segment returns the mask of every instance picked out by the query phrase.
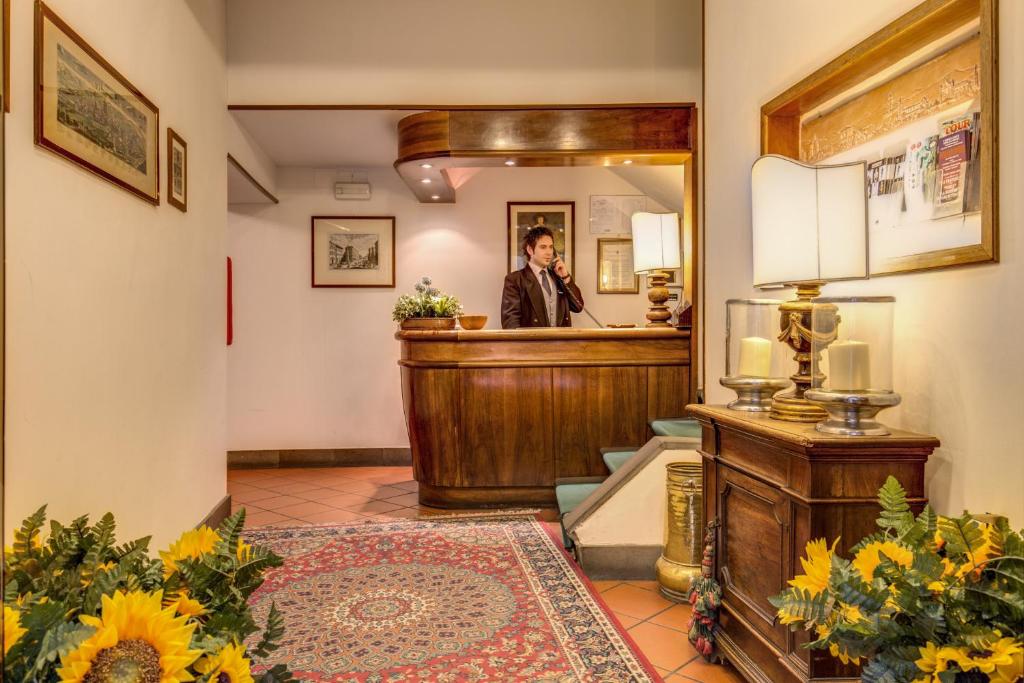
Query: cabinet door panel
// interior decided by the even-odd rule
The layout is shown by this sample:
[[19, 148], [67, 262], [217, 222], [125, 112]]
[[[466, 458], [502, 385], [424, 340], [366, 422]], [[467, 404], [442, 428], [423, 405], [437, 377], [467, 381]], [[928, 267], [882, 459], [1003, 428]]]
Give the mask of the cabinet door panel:
[[781, 492], [727, 467], [718, 467], [718, 481], [722, 528], [721, 556], [719, 564], [724, 596], [730, 607], [744, 618], [762, 635], [784, 652], [786, 645], [786, 627], [775, 624], [775, 609], [767, 599], [784, 589], [788, 576], [784, 558], [789, 555], [789, 513], [787, 500]]

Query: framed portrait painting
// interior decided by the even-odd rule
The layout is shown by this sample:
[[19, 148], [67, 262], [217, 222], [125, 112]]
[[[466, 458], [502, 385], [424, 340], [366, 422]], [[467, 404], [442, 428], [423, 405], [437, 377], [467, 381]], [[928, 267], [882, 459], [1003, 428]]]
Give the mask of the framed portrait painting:
[[35, 7], [35, 142], [151, 203], [159, 204], [159, 124], [157, 107], [43, 3], [37, 0]]
[[187, 144], [174, 130], [168, 127], [167, 132], [168, 176], [167, 202], [183, 212], [187, 212]]
[[508, 272], [519, 270], [526, 266], [526, 259], [522, 250], [523, 239], [531, 228], [540, 226], [549, 228], [553, 232], [554, 248], [569, 270], [573, 271], [573, 260], [575, 229], [575, 202], [507, 202], [508, 219], [507, 228]]
[[311, 224], [312, 287], [370, 287], [395, 288], [395, 216], [312, 216]]

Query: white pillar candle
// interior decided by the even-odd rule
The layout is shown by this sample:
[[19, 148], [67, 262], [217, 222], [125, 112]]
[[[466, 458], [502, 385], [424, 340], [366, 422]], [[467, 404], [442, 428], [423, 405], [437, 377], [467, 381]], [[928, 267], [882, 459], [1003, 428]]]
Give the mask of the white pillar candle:
[[759, 377], [769, 377], [771, 369], [771, 342], [767, 339], [756, 337], [747, 337], [740, 340], [738, 372], [740, 376]]
[[836, 341], [828, 347], [829, 361], [829, 373], [830, 389], [834, 391], [851, 391], [866, 390], [870, 388], [870, 366], [869, 343], [857, 341]]

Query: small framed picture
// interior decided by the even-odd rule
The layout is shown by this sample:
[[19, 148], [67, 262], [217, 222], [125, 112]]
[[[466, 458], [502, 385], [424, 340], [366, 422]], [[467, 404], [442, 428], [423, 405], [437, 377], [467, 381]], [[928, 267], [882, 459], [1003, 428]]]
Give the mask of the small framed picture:
[[81, 37], [43, 3], [37, 0], [35, 10], [35, 142], [112, 183], [155, 205], [159, 203], [159, 111], [149, 100]]
[[183, 212], [187, 212], [187, 144], [174, 130], [168, 127], [167, 132], [168, 178], [167, 198], [168, 202]]
[[507, 231], [508, 263], [508, 273], [525, 268], [527, 262], [522, 250], [523, 241], [528, 231], [534, 227], [546, 227], [552, 230], [555, 250], [571, 273], [573, 269], [573, 261], [575, 226], [575, 202], [507, 202], [508, 218]]
[[312, 261], [311, 280], [312, 287], [364, 287], [395, 288], [395, 216], [312, 216], [311, 221], [311, 257]]
[[637, 294], [639, 290], [639, 276], [634, 273], [633, 252], [633, 243], [631, 238], [598, 238], [597, 243], [597, 271], [598, 275], [597, 290], [599, 294]]

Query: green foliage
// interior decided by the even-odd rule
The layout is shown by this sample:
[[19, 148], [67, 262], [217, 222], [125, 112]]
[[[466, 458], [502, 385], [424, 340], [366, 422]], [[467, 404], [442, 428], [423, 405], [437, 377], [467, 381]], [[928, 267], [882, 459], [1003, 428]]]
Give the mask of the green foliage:
[[[4, 555], [4, 605], [16, 611], [24, 632], [3, 659], [3, 681], [56, 681], [61, 657], [66, 657], [96, 630], [80, 621], [81, 615], [100, 616], [104, 596], [112, 596], [118, 591], [162, 591], [166, 607], [183, 591], [203, 606], [204, 614], [188, 617], [197, 623], [191, 647], [213, 656], [228, 644], [242, 644], [248, 636], [260, 631], [246, 600], [262, 584], [265, 570], [282, 565], [282, 559], [263, 546], [239, 545], [246, 515], [243, 509], [226, 519], [217, 531], [212, 550], [175, 560], [176, 569], [165, 576], [165, 562], [149, 557], [149, 536], [118, 545], [115, 537], [116, 525], [113, 515], [105, 514], [92, 526], [84, 515], [66, 525], [52, 520], [45, 542], [42, 537], [46, 521], [45, 506], [34, 513], [15, 531], [13, 548]], [[272, 607], [259, 644], [247, 656], [261, 664], [277, 647], [284, 633], [284, 620], [276, 606]], [[292, 680], [287, 668], [280, 664], [269, 669], [272, 681]], [[207, 537], [215, 532], [205, 529]]]
[[[876, 524], [881, 529], [853, 547], [853, 562], [831, 554], [828, 581], [817, 593], [792, 587], [769, 600], [792, 627], [813, 630], [818, 637], [808, 645], [845, 658], [863, 657], [862, 681], [894, 683], [958, 681], [957, 674], [984, 682], [996, 674], [986, 658], [1024, 651], [1024, 532], [1012, 531], [1004, 518], [989, 526], [966, 513], [953, 519], [937, 515], [928, 505], [915, 518], [904, 490], [891, 476], [879, 491], [880, 514]], [[926, 645], [943, 654], [942, 670], [927, 670], [918, 665], [934, 668], [923, 658]], [[873, 573], [866, 581], [858, 567]]]
[[437, 288], [431, 286], [431, 278], [423, 277], [421, 281], [415, 285], [416, 295], [400, 295], [393, 309], [393, 320], [400, 322], [412, 318], [425, 318], [454, 317], [462, 313], [462, 306], [456, 297], [441, 293]]

